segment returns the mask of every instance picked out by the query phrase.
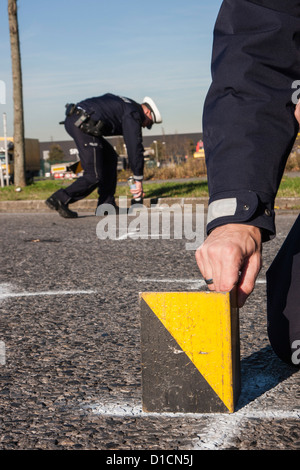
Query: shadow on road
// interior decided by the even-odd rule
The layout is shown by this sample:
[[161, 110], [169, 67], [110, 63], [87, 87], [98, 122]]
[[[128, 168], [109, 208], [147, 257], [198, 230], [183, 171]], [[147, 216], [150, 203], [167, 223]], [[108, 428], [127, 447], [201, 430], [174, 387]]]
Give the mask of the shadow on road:
[[286, 364], [277, 357], [270, 346], [264, 348], [241, 360], [241, 394], [237, 405], [237, 409], [241, 409], [252, 401], [256, 399], [274, 388], [280, 383], [287, 379], [299, 370], [298, 367]]
[[183, 194], [187, 197], [196, 197], [207, 196], [207, 181], [191, 181], [187, 183], [175, 183], [173, 184], [168, 182], [160, 187], [147, 190], [147, 198], [172, 197], [178, 197], [178, 195]]

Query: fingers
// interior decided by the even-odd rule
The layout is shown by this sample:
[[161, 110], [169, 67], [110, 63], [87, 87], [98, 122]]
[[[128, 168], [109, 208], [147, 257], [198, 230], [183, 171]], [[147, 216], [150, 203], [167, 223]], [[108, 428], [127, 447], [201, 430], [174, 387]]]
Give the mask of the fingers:
[[130, 189], [131, 192], [134, 198], [143, 197], [144, 195], [143, 190], [143, 186], [142, 182], [138, 181], [136, 181], [135, 184], [135, 188]]
[[207, 285], [210, 290], [215, 290], [213, 272], [213, 266], [210, 261], [210, 259], [208, 255], [207, 250], [203, 249], [203, 245], [196, 251], [195, 255], [198, 267], [204, 279], [210, 281]]
[[133, 198], [138, 198], [143, 196], [144, 198], [144, 193], [140, 191], [132, 190], [131, 191], [131, 192], [133, 196]]
[[245, 263], [240, 277], [237, 294], [238, 296], [237, 301], [240, 308], [244, 305], [248, 297], [253, 291], [255, 286], [255, 282], [258, 275], [261, 269], [262, 261], [260, 253], [254, 253]]
[[229, 292], [238, 282], [241, 263], [241, 257], [239, 251], [229, 246], [214, 243], [209, 246], [202, 245], [196, 252], [196, 258], [199, 269], [205, 280], [210, 279], [214, 281], [208, 285], [209, 290], [220, 292]]
[[205, 279], [212, 279], [213, 281], [208, 284], [208, 289], [212, 291], [223, 292], [230, 292], [237, 284], [238, 300], [239, 306], [243, 306], [247, 298], [253, 290], [255, 285], [255, 281], [261, 267], [261, 237], [260, 230], [255, 227], [245, 226], [236, 224], [216, 228], [207, 238], [200, 248], [196, 252], [196, 260], [200, 271]]

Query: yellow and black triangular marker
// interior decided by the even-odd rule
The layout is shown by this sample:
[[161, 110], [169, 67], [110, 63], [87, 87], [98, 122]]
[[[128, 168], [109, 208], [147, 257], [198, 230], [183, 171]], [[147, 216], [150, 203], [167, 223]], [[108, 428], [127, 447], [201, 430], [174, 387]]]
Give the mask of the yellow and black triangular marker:
[[233, 412], [240, 390], [240, 354], [238, 309], [234, 307], [234, 294], [206, 292], [148, 292], [140, 294], [141, 322], [143, 409], [149, 412], [189, 412], [194, 413]]
[[77, 174], [83, 171], [82, 164], [81, 166], [81, 162], [80, 160], [74, 163], [69, 165], [67, 168], [68, 171], [72, 171], [73, 173]]

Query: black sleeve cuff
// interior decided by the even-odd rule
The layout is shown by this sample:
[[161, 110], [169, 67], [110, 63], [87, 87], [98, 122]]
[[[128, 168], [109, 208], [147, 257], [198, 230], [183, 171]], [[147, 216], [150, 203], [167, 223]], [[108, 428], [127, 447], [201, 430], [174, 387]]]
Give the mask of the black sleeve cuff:
[[272, 201], [264, 200], [267, 198], [249, 190], [241, 190], [239, 191], [231, 191], [219, 193], [211, 197], [209, 203], [207, 219], [207, 233], [219, 226], [232, 223], [251, 225], [259, 227], [262, 231], [263, 241], [267, 241], [274, 238], [276, 232], [275, 225], [275, 220], [274, 205]]

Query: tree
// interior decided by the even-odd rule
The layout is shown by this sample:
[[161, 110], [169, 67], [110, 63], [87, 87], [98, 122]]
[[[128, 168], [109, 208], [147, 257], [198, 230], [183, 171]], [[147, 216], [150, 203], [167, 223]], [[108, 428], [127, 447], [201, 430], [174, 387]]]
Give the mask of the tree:
[[64, 153], [60, 145], [56, 144], [54, 144], [50, 147], [49, 156], [49, 161], [54, 162], [63, 162], [65, 158]]
[[17, 0], [8, 0], [8, 12], [10, 36], [12, 68], [13, 88], [14, 116], [14, 182], [15, 186], [23, 187], [26, 186], [25, 165], [25, 149], [24, 126], [23, 97], [22, 78], [21, 61], [19, 35], [17, 9]]

